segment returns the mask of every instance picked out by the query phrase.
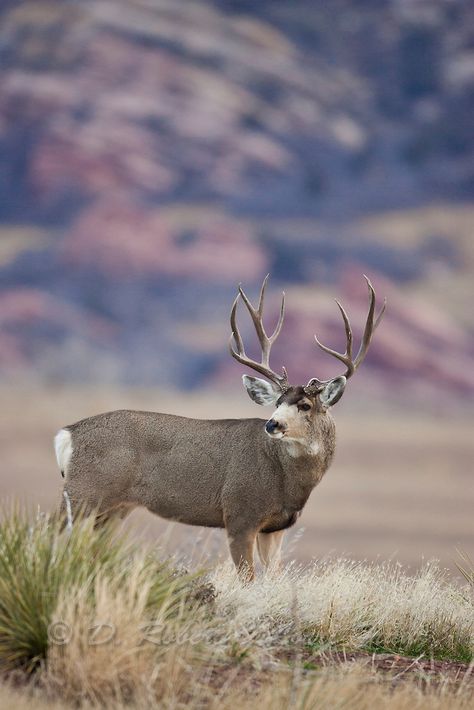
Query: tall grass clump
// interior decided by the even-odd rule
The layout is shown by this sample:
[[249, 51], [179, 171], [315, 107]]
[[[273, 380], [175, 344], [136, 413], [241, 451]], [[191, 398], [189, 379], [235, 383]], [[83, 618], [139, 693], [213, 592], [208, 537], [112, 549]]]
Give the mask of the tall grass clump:
[[70, 534], [62, 529], [60, 521], [39, 515], [34, 520], [23, 510], [16, 508], [11, 511], [4, 511], [0, 521], [0, 668], [7, 669], [18, 667], [32, 670], [45, 658], [51, 644], [60, 645], [68, 640], [61, 637], [72, 633], [67, 621], [59, 617], [57, 612], [67, 604], [89, 603], [91, 610], [99, 606], [101, 590], [107, 588], [119, 595], [120, 591], [135, 585], [143, 614], [160, 611], [167, 616], [173, 615], [183, 598], [188, 581], [186, 577], [177, 577], [169, 565], [139, 551], [113, 525], [94, 529], [93, 519], [77, 519]]

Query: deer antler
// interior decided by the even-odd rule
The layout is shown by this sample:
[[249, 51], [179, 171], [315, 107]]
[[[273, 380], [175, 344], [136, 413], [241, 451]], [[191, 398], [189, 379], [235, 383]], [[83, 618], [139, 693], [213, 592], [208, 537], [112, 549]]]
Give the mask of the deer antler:
[[[368, 350], [372, 337], [382, 318], [386, 307], [386, 300], [385, 298], [380, 312], [375, 319], [375, 291], [368, 277], [364, 275], [368, 287], [369, 295], [369, 308], [362, 340], [357, 356], [353, 360], [352, 353], [353, 336], [349, 320], [346, 312], [340, 302], [336, 300], [336, 303], [341, 313], [344, 324], [346, 336], [346, 349], [344, 353], [340, 353], [322, 344], [318, 339], [316, 335], [314, 336], [317, 344], [323, 351], [333, 356], [342, 362], [346, 367], [346, 371], [344, 375], [347, 379], [351, 377], [364, 359]], [[317, 378], [312, 378], [304, 389], [308, 394], [318, 392], [331, 380], [322, 381]]]
[[[239, 362], [251, 368], [263, 375], [278, 386], [284, 392], [289, 386], [286, 369], [282, 366], [282, 374], [278, 374], [270, 368], [269, 361], [271, 348], [279, 334], [283, 325], [285, 306], [285, 295], [283, 291], [279, 320], [271, 337], [267, 335], [263, 325], [263, 310], [265, 291], [269, 275], [264, 279], [260, 292], [258, 307], [254, 308], [241, 286], [232, 306], [230, 320], [232, 333], [229, 343], [230, 354]], [[262, 350], [261, 363], [251, 359], [246, 355], [244, 345], [236, 321], [236, 309], [241, 296], [253, 322]]]

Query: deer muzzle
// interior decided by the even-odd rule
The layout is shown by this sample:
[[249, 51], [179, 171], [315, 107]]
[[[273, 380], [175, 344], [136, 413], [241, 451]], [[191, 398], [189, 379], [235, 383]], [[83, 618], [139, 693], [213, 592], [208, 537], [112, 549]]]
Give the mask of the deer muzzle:
[[285, 424], [281, 423], [276, 420], [272, 418], [266, 422], [265, 427], [266, 432], [271, 436], [282, 435], [284, 434], [287, 428]]

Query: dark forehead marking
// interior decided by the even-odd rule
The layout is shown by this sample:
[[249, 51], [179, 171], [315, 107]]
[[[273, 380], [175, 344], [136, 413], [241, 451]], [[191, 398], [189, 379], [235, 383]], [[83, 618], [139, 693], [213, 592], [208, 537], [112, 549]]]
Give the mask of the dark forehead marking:
[[308, 397], [305, 392], [303, 386], [297, 386], [295, 387], [291, 387], [284, 393], [280, 397], [277, 402], [278, 406], [284, 403], [291, 405], [297, 404], [301, 400]]

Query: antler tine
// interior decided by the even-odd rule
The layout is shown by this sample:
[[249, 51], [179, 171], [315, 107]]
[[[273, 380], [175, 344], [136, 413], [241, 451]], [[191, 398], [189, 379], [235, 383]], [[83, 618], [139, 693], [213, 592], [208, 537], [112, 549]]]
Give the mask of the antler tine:
[[352, 356], [352, 349], [353, 337], [352, 330], [350, 324], [349, 319], [345, 310], [340, 302], [336, 299], [336, 303], [341, 313], [344, 322], [346, 337], [346, 354], [350, 359]]
[[257, 309], [253, 309], [249, 300], [244, 294], [246, 304], [249, 310], [253, 311], [258, 319], [258, 323], [261, 328], [262, 334], [270, 341], [271, 345], [279, 335], [283, 324], [285, 309], [285, 291], [282, 292], [282, 299], [279, 318], [275, 330], [271, 336], [267, 336], [263, 323], [263, 310], [266, 286], [269, 278], [269, 274], [267, 274], [262, 284], [259, 297], [259, 301]]
[[386, 309], [387, 301], [385, 297], [384, 299], [381, 310], [375, 321], [373, 331], [374, 333], [378, 326], [381, 321]]
[[230, 343], [232, 347], [232, 339], [234, 341], [240, 354], [245, 355], [244, 345], [236, 322], [236, 311], [239, 299], [240, 299], [240, 294], [239, 292], [233, 302], [230, 319], [231, 325], [231, 334]]
[[374, 323], [375, 307], [375, 291], [369, 278], [365, 274], [364, 277], [367, 283], [369, 294], [369, 308], [364, 333], [359, 351], [354, 362], [354, 371], [364, 359], [376, 328], [380, 322], [385, 311], [386, 303], [386, 298], [385, 300], [380, 313]]
[[269, 339], [272, 344], [276, 340], [280, 333], [282, 328], [285, 312], [285, 293], [283, 290], [282, 294], [282, 298], [279, 317], [276, 327], [272, 335]]
[[354, 365], [352, 359], [352, 344], [353, 338], [350, 323], [346, 312], [340, 302], [336, 300], [336, 303], [341, 313], [344, 322], [346, 337], [346, 348], [345, 353], [340, 353], [326, 346], [320, 342], [316, 335], [314, 337], [317, 344], [323, 351], [335, 357], [346, 365], [347, 370], [345, 374], [346, 377], [350, 377], [353, 373], [354, 369]]
[[269, 364], [269, 347], [268, 338], [264, 329], [260, 310], [263, 305], [265, 283], [266, 279], [265, 278], [260, 294], [260, 298], [258, 307], [256, 310], [243, 290], [241, 285], [239, 283], [239, 292], [243, 300], [252, 319], [262, 350], [262, 364], [264, 363], [268, 368]]
[[264, 279], [260, 290], [259, 299], [257, 310], [259, 316], [262, 320], [263, 315], [263, 311], [265, 292], [267, 284], [269, 278], [269, 274], [267, 274]]
[[[285, 367], [282, 371], [282, 375], [277, 374], [270, 368], [269, 359], [272, 345], [280, 333], [283, 324], [285, 303], [284, 293], [282, 300], [278, 322], [274, 332], [271, 336], [267, 335], [263, 325], [263, 310], [265, 291], [269, 275], [267, 275], [262, 284], [257, 308], [254, 307], [240, 285], [237, 296], [233, 303], [230, 318], [232, 333], [229, 344], [231, 355], [243, 364], [248, 366], [262, 374], [284, 389], [289, 385]], [[242, 339], [236, 321], [236, 311], [240, 296], [244, 302], [250, 315], [258, 337], [262, 351], [262, 357], [259, 363], [247, 357]], [[237, 349], [232, 346], [234, 342]]]

